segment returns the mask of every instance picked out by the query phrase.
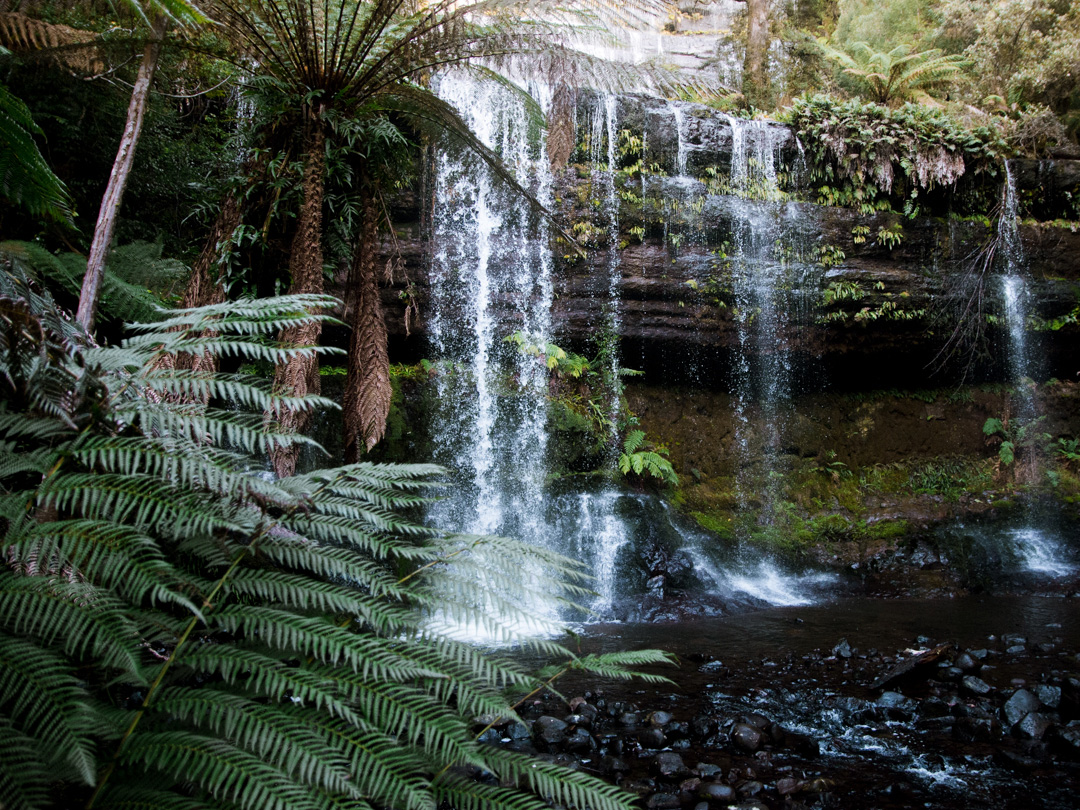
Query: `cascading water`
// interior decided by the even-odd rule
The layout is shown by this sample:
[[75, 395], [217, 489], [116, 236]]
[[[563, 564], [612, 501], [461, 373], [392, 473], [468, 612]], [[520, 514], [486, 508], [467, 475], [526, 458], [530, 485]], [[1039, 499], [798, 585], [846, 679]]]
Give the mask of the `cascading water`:
[[[516, 330], [527, 336], [544, 336], [550, 332], [551, 258], [546, 248], [545, 225], [532, 213], [527, 202], [496, 181], [478, 158], [442, 153], [436, 160], [434, 184], [432, 287], [433, 304], [428, 323], [432, 354], [443, 364], [438, 380], [435, 460], [458, 471], [452, 496], [431, 506], [429, 519], [442, 528], [468, 533], [510, 535], [549, 548], [543, 520], [543, 480], [547, 438], [544, 407], [545, 369], [529, 356], [505, 351], [503, 339]], [[550, 198], [551, 178], [544, 152], [530, 151], [526, 111], [504, 88], [447, 74], [439, 79], [439, 96], [455, 106], [478, 138], [495, 151], [542, 203]]]
[[601, 302], [601, 327], [597, 336], [597, 354], [606, 367], [609, 409], [612, 437], [617, 438], [620, 406], [619, 389], [620, 358], [617, 344], [620, 325], [620, 299], [619, 284], [621, 280], [618, 247], [619, 239], [618, 198], [615, 186], [617, 122], [616, 99], [612, 94], [602, 94], [598, 99], [591, 121], [590, 144], [590, 160], [594, 168], [592, 173], [593, 185], [602, 204], [602, 213], [606, 230], [607, 242], [606, 275], [596, 293]]
[[[438, 369], [436, 401], [430, 415], [435, 461], [455, 471], [452, 490], [428, 509], [428, 522], [451, 531], [510, 536], [581, 560], [595, 578], [587, 616], [546, 614], [537, 606], [521, 606], [537, 619], [527, 630], [546, 631], [561, 619], [643, 618], [663, 602], [668, 589], [710, 592], [726, 604], [758, 601], [796, 605], [810, 598], [761, 559], [745, 561], [735, 570], [709, 562], [701, 550], [712, 542], [688, 529], [655, 497], [630, 493], [606, 480], [550, 482], [548, 476], [547, 368], [537, 358], [516, 351], [503, 339], [516, 332], [532, 345], [544, 346], [551, 336], [552, 264], [546, 227], [527, 202], [498, 180], [477, 158], [443, 153], [435, 159], [433, 177], [431, 298], [428, 315], [429, 352]], [[767, 409], [787, 394], [790, 361], [780, 339], [784, 323], [781, 289], [784, 269], [773, 253], [780, 218], [776, 174], [777, 143], [771, 129], [749, 122], [736, 122], [735, 183], [746, 194], [735, 198], [736, 292], [745, 352], [737, 399], [744, 423], [754, 402]], [[591, 281], [598, 328], [596, 347], [614, 450], [621, 413], [618, 339], [620, 328], [619, 196], [614, 172], [618, 155], [617, 99], [600, 94], [588, 120], [594, 198], [599, 201], [597, 223], [607, 238], [606, 253]], [[494, 83], [479, 83], [450, 73], [439, 78], [437, 92], [543, 203], [552, 200], [552, 179], [543, 148], [517, 96]], [[767, 411], [764, 422], [774, 425], [764, 443], [775, 451], [779, 441], [778, 415]], [[497, 641], [479, 627], [457, 628], [462, 635]], [[543, 105], [548, 102], [543, 88], [530, 88]], [[748, 477], [739, 484], [749, 493], [752, 483]], [[753, 444], [744, 437], [747, 457]]]
[[1018, 390], [1016, 418], [1029, 421], [1036, 417], [1035, 403], [1029, 387], [1024, 381], [1032, 378], [1035, 372], [1029, 351], [1026, 330], [1030, 306], [1028, 286], [1022, 272], [1025, 263], [1024, 254], [1017, 223], [1017, 195], [1015, 182], [1009, 162], [1005, 161], [1006, 176], [1002, 194], [1002, 210], [998, 226], [1003, 259], [1001, 282], [1005, 325], [1009, 340], [1009, 368], [1011, 380]]
[[[756, 504], [767, 521], [775, 500], [774, 472], [783, 430], [783, 417], [780, 407], [791, 391], [792, 358], [784, 337], [787, 307], [784, 290], [788, 267], [777, 255], [778, 242], [782, 237], [777, 168], [779, 145], [773, 131], [764, 122], [743, 120], [727, 115], [732, 135], [730, 182], [734, 193], [732, 205], [732, 283], [738, 330], [739, 351], [735, 361], [734, 410], [739, 461], [736, 482], [738, 497], [745, 509]], [[760, 496], [759, 503], [753, 504], [755, 490]], [[751, 425], [761, 426], [756, 437]]]

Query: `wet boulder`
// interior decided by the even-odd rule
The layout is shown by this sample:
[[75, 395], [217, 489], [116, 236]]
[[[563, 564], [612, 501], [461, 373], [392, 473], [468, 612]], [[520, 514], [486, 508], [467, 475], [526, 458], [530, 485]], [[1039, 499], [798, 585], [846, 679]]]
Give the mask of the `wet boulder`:
[[1053, 725], [1051, 720], [1044, 714], [1037, 712], [1031, 712], [1024, 717], [1016, 726], [1015, 730], [1018, 735], [1026, 739], [1037, 740], [1041, 740], [1047, 732]]
[[550, 749], [561, 744], [566, 740], [568, 727], [566, 723], [555, 717], [545, 715], [538, 718], [533, 724], [533, 736], [537, 741]]
[[680, 807], [682, 802], [679, 796], [673, 793], [660, 792], [650, 795], [646, 802], [646, 807], [650, 810], [674, 810]]
[[980, 678], [972, 675], [968, 675], [963, 678], [961, 682], [962, 687], [970, 693], [979, 696], [984, 696], [988, 694], [992, 691], [992, 687]]
[[1038, 699], [1042, 707], [1050, 709], [1057, 709], [1061, 702], [1062, 691], [1060, 687], [1044, 684], [1040, 684], [1033, 687], [1032, 691]]
[[702, 713], [695, 716], [689, 723], [689, 729], [692, 736], [696, 738], [703, 738], [715, 733], [718, 729], [718, 723], [716, 719], [706, 714]]
[[638, 739], [643, 748], [656, 749], [665, 747], [667, 743], [667, 739], [663, 732], [660, 728], [653, 727], [645, 730], [638, 735]]
[[651, 726], [661, 728], [672, 722], [673, 718], [670, 712], [662, 711], [653, 711], [648, 717], [648, 724]]
[[656, 773], [663, 778], [672, 780], [682, 778], [690, 775], [690, 770], [685, 764], [680, 754], [672, 752], [662, 752], [655, 755], [653, 763], [653, 768]]
[[1029, 713], [1038, 711], [1040, 707], [1040, 700], [1032, 693], [1025, 689], [1018, 689], [1006, 702], [1002, 708], [1002, 716], [1008, 729], [1015, 726]]
[[565, 744], [566, 749], [572, 752], [579, 753], [587, 753], [595, 750], [597, 746], [596, 742], [585, 728], [577, 728], [566, 737]]
[[759, 750], [765, 742], [765, 735], [761, 729], [756, 726], [744, 722], [733, 724], [730, 733], [730, 738], [734, 745], [741, 750], [753, 753]]
[[1067, 758], [1076, 761], [1080, 760], [1080, 720], [1072, 720], [1067, 725], [1057, 728], [1051, 742], [1055, 750]]
[[726, 805], [736, 799], [736, 793], [733, 787], [716, 782], [702, 783], [697, 792], [697, 796], [712, 804]]
[[884, 692], [873, 705], [890, 719], [899, 720], [911, 719], [918, 712], [919, 702], [898, 692]]

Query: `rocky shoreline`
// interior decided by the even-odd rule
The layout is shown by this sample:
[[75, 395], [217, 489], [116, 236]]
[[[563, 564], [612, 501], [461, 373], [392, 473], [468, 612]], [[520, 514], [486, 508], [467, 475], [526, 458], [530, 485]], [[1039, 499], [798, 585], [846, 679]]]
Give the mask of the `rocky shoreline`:
[[[863, 808], [1074, 808], [1080, 785], [1080, 657], [1077, 653], [1077, 630], [1070, 622], [1046, 622], [1026, 635], [1005, 631], [976, 639], [913, 637], [908, 647], [881, 649], [859, 647], [845, 635], [831, 646], [806, 648], [811, 639], [829, 632], [815, 608], [803, 620], [798, 611], [783, 611], [770, 617], [781, 632], [766, 631], [760, 642], [735, 650], [726, 636], [742, 627], [751, 635], [763, 627], [757, 618], [733, 617], [725, 630], [709, 624], [639, 628], [637, 633], [670, 640], [683, 662], [669, 686], [645, 687], [637, 683], [572, 683], [561, 694], [543, 694], [520, 708], [521, 722], [503, 722], [486, 732], [483, 740], [599, 775], [639, 795], [647, 810], [688, 810], [858, 807]], [[1068, 616], [1072, 600], [1031, 597], [1008, 603], [1013, 612], [1025, 599]], [[586, 647], [637, 640], [633, 630], [608, 628], [610, 635], [586, 640]], [[949, 613], [955, 605], [931, 600], [911, 610]], [[976, 621], [989, 621], [996, 602], [964, 606], [989, 612]], [[1017, 619], [1011, 611], [1000, 626], [1015, 626]]]

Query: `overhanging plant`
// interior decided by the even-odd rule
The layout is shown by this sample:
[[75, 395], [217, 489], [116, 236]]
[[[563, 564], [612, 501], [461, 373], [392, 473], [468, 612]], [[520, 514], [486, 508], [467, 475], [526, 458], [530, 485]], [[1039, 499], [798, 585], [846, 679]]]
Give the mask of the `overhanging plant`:
[[[87, 345], [83, 333], [11, 262], [0, 276], [0, 701], [0, 805], [5, 807], [182, 808], [484, 808], [627, 810], [629, 795], [590, 777], [476, 742], [473, 718], [514, 714], [502, 690], [530, 691], [573, 668], [624, 676], [623, 666], [665, 661], [660, 653], [578, 657], [547, 641], [532, 642], [564, 662], [542, 682], [509, 661], [439, 633], [426, 617], [466, 616], [508, 636], [530, 589], [571, 597], [581, 590], [581, 570], [571, 561], [504, 539], [445, 535], [408, 521], [401, 513], [424, 498], [436, 469], [430, 466], [357, 464], [274, 481], [256, 460], [270, 449], [308, 441], [282, 432], [261, 414], [319, 405], [316, 398], [288, 399], [253, 376], [177, 369], [161, 357], [204, 352], [275, 362], [306, 348], [281, 348], [268, 338], [282, 329], [320, 319], [333, 302], [320, 296], [268, 299], [172, 312], [116, 348]], [[481, 547], [489, 582], [502, 582], [504, 592], [483, 595], [469, 571]], [[519, 586], [513, 574], [538, 557], [550, 576]], [[498, 785], [469, 780], [469, 768], [497, 775]], [[489, 616], [473, 606], [484, 601], [500, 608]]]

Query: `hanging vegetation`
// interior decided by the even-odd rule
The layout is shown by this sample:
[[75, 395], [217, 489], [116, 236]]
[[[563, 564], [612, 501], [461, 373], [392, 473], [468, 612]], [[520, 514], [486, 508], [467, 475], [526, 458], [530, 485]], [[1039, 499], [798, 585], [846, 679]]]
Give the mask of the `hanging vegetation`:
[[812, 159], [811, 174], [821, 204], [858, 207], [867, 213], [890, 208], [894, 200], [900, 200], [906, 214], [913, 215], [920, 209], [916, 201], [921, 191], [953, 187], [965, 173], [996, 172], [1006, 147], [996, 130], [990, 127], [966, 128], [941, 111], [910, 103], [893, 110], [879, 104], [851, 100], [843, 102], [821, 94], [796, 98], [787, 116]]

